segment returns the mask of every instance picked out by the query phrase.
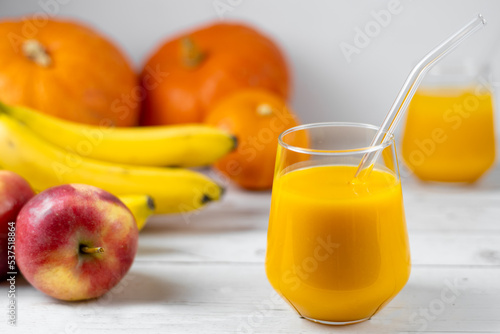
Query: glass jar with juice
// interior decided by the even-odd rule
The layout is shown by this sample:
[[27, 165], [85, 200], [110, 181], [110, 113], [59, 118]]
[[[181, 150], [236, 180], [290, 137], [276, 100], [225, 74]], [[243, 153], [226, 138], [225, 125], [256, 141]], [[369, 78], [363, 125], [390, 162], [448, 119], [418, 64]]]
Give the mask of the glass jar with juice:
[[[368, 147], [378, 128], [369, 125], [345, 123], [320, 123], [296, 127], [286, 131], [280, 136], [273, 189], [268, 232], [268, 245], [266, 257], [266, 273], [274, 289], [304, 318], [321, 323], [334, 325], [356, 323], [370, 318], [396, 296], [408, 280], [411, 266], [402, 195], [395, 147], [393, 138], [378, 146]], [[364, 154], [373, 151], [380, 153], [372, 171], [361, 180], [353, 180], [357, 167]], [[291, 146], [296, 136], [307, 136], [309, 144], [305, 147]]]
[[458, 66], [443, 66], [437, 65], [426, 77], [410, 103], [405, 126], [403, 131], [402, 148], [402, 156], [407, 166], [420, 179], [426, 181], [451, 182], [474, 182], [484, 174], [493, 164], [495, 160], [494, 109], [493, 96], [487, 66], [479, 70], [470, 65], [462, 64]]

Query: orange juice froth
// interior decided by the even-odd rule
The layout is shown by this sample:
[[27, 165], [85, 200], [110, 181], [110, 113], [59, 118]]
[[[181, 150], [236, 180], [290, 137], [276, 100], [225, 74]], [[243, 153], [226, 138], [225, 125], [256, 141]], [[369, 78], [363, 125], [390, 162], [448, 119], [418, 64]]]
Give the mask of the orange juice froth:
[[268, 237], [268, 247], [266, 261], [266, 273], [273, 287], [303, 316], [318, 320], [333, 322], [345, 322], [369, 318], [394, 297], [404, 286], [410, 274], [410, 259], [400, 182], [393, 174], [375, 169], [363, 182], [351, 183], [357, 166], [317, 166], [293, 171], [276, 177], [273, 190]]

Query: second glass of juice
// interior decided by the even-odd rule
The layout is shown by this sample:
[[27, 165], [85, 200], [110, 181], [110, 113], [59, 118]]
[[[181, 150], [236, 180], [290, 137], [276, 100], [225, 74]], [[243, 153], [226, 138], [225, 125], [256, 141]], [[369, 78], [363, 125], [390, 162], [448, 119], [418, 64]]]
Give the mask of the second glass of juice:
[[458, 65], [437, 65], [427, 76], [423, 83], [414, 96], [409, 107], [407, 118], [403, 133], [402, 148], [402, 155], [407, 166], [420, 179], [426, 181], [449, 182], [474, 182], [484, 174], [493, 164], [495, 160], [494, 107], [492, 89], [488, 79], [489, 67], [482, 67], [478, 69], [472, 62]]
[[[393, 136], [382, 145], [370, 147], [370, 143], [378, 128], [373, 126], [353, 123], [320, 123], [301, 126], [287, 130], [280, 136], [272, 195], [272, 200], [268, 231], [268, 244], [266, 258], [266, 272], [271, 285], [302, 317], [316, 322], [333, 325], [356, 323], [370, 318], [396, 296], [408, 280], [411, 266], [401, 187]], [[379, 157], [373, 166], [373, 170], [362, 179], [354, 179], [355, 172], [364, 154], [375, 151]], [[308, 137], [308, 145], [301, 147], [291, 145], [297, 136]]]

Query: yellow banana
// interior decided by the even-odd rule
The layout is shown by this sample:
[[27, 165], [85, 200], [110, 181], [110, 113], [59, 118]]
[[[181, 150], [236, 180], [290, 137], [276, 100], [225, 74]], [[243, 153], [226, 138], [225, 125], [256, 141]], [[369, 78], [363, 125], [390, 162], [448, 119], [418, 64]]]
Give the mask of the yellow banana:
[[45, 141], [31, 131], [21, 122], [5, 114], [0, 112], [0, 167], [16, 172], [27, 180], [35, 190], [43, 190], [53, 186], [70, 183], [82, 183], [97, 186], [116, 195], [131, 194], [146, 194], [152, 197], [156, 204], [156, 214], [185, 212], [199, 208], [209, 201], [219, 199], [223, 189], [209, 178], [199, 173], [187, 169], [173, 168], [143, 167], [108, 163], [82, 157], [64, 150]]
[[236, 144], [235, 137], [226, 132], [210, 126], [199, 124], [126, 128], [120, 128], [105, 126], [93, 126], [76, 123], [60, 119], [25, 107], [0, 105], [4, 112], [21, 121], [29, 128], [47, 141], [64, 149], [89, 158], [111, 162], [135, 165], [156, 166], [192, 167], [210, 165], [235, 148]]
[[154, 214], [155, 208], [154, 200], [148, 195], [123, 195], [118, 197], [129, 209], [132, 213], [136, 221], [137, 226], [139, 231], [143, 229], [149, 217]]

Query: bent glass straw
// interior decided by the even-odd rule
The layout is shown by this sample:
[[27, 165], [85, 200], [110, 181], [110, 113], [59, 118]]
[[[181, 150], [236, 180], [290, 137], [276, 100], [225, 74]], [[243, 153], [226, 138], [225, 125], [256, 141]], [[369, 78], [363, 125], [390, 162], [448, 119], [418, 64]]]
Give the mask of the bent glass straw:
[[[390, 138], [393, 135], [396, 128], [423, 78], [430, 68], [444, 56], [454, 49], [469, 36], [484, 26], [486, 22], [482, 15], [478, 13], [477, 17], [463, 27], [458, 31], [438, 45], [420, 60], [410, 73], [398, 94], [383, 122], [370, 144], [370, 148], [376, 146], [383, 144], [386, 138]], [[376, 150], [365, 153], [359, 165], [355, 175], [355, 179], [360, 179], [368, 176], [372, 169], [375, 162], [380, 154], [380, 150]]]

